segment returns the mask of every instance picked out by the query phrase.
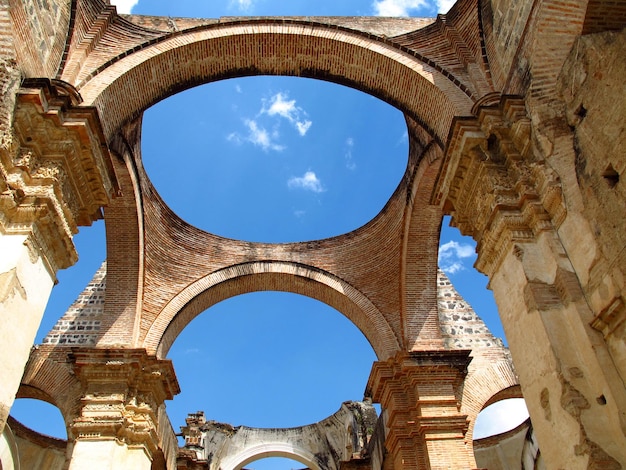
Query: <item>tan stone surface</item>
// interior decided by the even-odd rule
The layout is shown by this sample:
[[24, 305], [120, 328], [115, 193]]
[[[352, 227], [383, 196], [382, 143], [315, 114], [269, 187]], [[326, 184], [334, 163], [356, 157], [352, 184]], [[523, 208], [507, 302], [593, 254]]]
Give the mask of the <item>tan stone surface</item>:
[[[380, 468], [474, 468], [471, 438], [474, 417], [490, 399], [514, 390], [518, 376], [547, 468], [616, 469], [626, 466], [625, 316], [624, 287], [625, 256], [624, 131], [624, 73], [626, 10], [620, 2], [606, 0], [459, 0], [449, 13], [434, 20], [357, 18], [229, 18], [205, 20], [121, 17], [103, 0], [57, 1], [8, 3], [0, 7], [0, 85], [4, 91], [0, 111], [0, 224], [3, 248], [0, 282], [3, 352], [18, 345], [22, 352], [0, 376], [0, 412], [5, 414], [16, 392], [44, 397], [61, 408], [77, 439], [72, 468], [87, 466], [93, 456], [113, 453], [119, 465], [174, 467], [173, 435], [163, 413], [162, 398], [177, 392], [174, 386], [142, 402], [122, 375], [139, 366], [153, 370], [181, 330], [200, 312], [227, 297], [258, 290], [282, 290], [311, 296], [335, 307], [363, 331], [379, 356], [369, 386], [385, 409], [376, 435], [387, 435], [372, 461]], [[383, 99], [406, 113], [411, 150], [404, 179], [379, 216], [354, 232], [326, 240], [280, 245], [227, 241], [184, 223], [163, 203], [142, 169], [140, 146], [141, 114], [147, 107], [177, 91], [212, 80], [263, 73], [294, 75], [340, 82]], [[59, 268], [71, 265], [75, 258], [71, 238], [78, 225], [91, 223], [104, 205], [107, 228], [106, 292], [97, 325], [88, 336], [71, 336], [71, 327], [90, 326], [81, 305], [58, 323], [57, 337], [25, 357], [44, 306], [28, 287], [45, 278], [47, 292]], [[462, 326], [473, 333], [454, 334], [438, 295], [437, 248], [442, 215], [477, 241], [477, 268], [489, 276], [515, 363], [514, 370], [504, 348], [486, 346], [490, 336], [473, 332], [479, 322], [471, 314]], [[56, 151], [66, 158], [59, 167], [47, 157]], [[64, 339], [91, 346], [76, 353]], [[22, 315], [30, 316], [23, 331], [13, 334]], [[121, 422], [135, 412], [140, 420], [129, 427]], [[11, 263], [4, 252], [22, 246]], [[116, 410], [108, 423], [102, 405]], [[461, 346], [471, 347], [460, 362]], [[123, 445], [113, 444], [119, 430]], [[17, 383], [26, 363], [22, 387]]]

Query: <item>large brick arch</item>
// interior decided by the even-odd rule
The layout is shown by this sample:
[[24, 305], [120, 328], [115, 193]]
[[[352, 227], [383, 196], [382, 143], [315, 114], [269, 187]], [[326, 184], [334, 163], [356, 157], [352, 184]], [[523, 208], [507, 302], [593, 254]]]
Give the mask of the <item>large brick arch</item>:
[[265, 290], [281, 290], [304, 295], [321, 301], [333, 307], [346, 316], [367, 338], [379, 359], [384, 360], [391, 356], [400, 348], [399, 343], [391, 328], [382, 315], [369, 299], [352, 286], [339, 278], [323, 271], [295, 263], [266, 261], [247, 263], [226, 268], [208, 275], [191, 284], [170, 301], [150, 328], [143, 345], [150, 352], [156, 352], [158, 357], [165, 357], [174, 341], [183, 329], [198, 315], [208, 308], [223, 300], [241, 294]]
[[307, 21], [260, 19], [220, 23], [194, 28], [153, 40], [115, 57], [76, 83], [84, 100], [84, 105], [96, 106], [104, 120], [105, 133], [109, 139], [123, 125], [160, 100], [190, 87], [221, 79], [255, 75], [286, 75], [322, 79], [346, 85], [376, 96], [401, 110], [418, 122], [443, 146], [453, 117], [459, 115], [469, 115], [473, 104], [470, 92], [451, 74], [433, 62], [387, 40], [357, 31]]

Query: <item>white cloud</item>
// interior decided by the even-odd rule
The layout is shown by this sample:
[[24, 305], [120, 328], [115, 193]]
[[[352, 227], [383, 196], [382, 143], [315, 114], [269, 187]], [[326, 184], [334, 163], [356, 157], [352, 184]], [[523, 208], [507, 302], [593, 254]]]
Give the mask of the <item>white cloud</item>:
[[243, 144], [246, 141], [260, 147], [265, 151], [272, 150], [277, 151], [281, 151], [285, 149], [285, 147], [274, 142], [278, 137], [278, 133], [274, 132], [270, 134], [266, 129], [260, 126], [256, 121], [247, 119], [244, 123], [248, 129], [248, 133], [247, 136], [243, 137], [239, 134], [235, 132], [228, 134], [226, 138], [229, 141], [239, 145]]
[[474, 257], [475, 252], [474, 248], [468, 244], [460, 244], [455, 241], [449, 241], [439, 247], [438, 260], [439, 267], [448, 274], [454, 274], [459, 271], [466, 269], [463, 260]]
[[428, 11], [435, 6], [439, 13], [446, 13], [455, 2], [455, 0], [375, 0], [373, 4], [375, 15], [379, 16], [400, 17], [409, 17], [412, 10], [424, 9]]
[[499, 401], [485, 408], [479, 415], [476, 421], [472, 438], [476, 439], [496, 435], [513, 429], [527, 419], [529, 415], [524, 400], [515, 398]]
[[303, 109], [297, 106], [295, 100], [289, 100], [286, 94], [279, 92], [270, 98], [269, 103], [269, 107], [264, 106], [268, 103], [265, 103], [261, 112], [271, 116], [280, 116], [286, 119], [295, 126], [301, 136], [305, 136], [312, 124], [310, 120], [306, 119], [307, 114]]
[[258, 126], [257, 122], [253, 120], [246, 120], [245, 123], [248, 128], [249, 132], [247, 139], [249, 141], [255, 145], [260, 146], [265, 151], [270, 150], [280, 151], [284, 150], [284, 146], [274, 143], [273, 141], [277, 136], [276, 132], [270, 135], [264, 128]]
[[238, 10], [243, 11], [249, 11], [251, 8], [253, 4], [253, 0], [231, 0], [231, 5], [234, 5]]
[[401, 17], [409, 16], [409, 11], [428, 6], [428, 2], [425, 0], [376, 0], [373, 5], [376, 16]]
[[356, 164], [353, 159], [353, 156], [352, 151], [354, 147], [354, 139], [350, 137], [346, 141], [346, 146], [347, 148], [345, 153], [346, 167], [350, 170], [355, 170], [356, 168]]
[[234, 143], [238, 145], [240, 145], [243, 143], [242, 140], [241, 136], [235, 132], [231, 133], [225, 138], [229, 141]]
[[293, 177], [288, 180], [288, 187], [293, 189], [294, 188], [298, 188], [312, 191], [318, 193], [325, 191], [320, 181], [317, 177], [315, 173], [311, 171], [307, 171], [302, 177]]
[[443, 14], [447, 13], [452, 6], [456, 3], [456, 0], [438, 0], [437, 3], [438, 8], [438, 12]]
[[307, 120], [303, 122], [296, 122], [296, 127], [300, 135], [303, 136], [305, 135], [312, 124], [312, 122], [308, 120]]
[[121, 14], [130, 14], [133, 7], [137, 4], [139, 0], [111, 0], [111, 4], [116, 6], [117, 12]]
[[239, 94], [243, 93], [242, 92], [242, 89], [240, 85], [238, 84], [236, 84], [235, 87], [235, 91]]

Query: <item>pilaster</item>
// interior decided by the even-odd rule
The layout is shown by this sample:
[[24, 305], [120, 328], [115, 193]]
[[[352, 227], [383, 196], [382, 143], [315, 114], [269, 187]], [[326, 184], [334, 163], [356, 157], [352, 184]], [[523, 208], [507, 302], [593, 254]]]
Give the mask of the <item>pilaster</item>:
[[470, 360], [468, 350], [438, 350], [401, 353], [384, 362], [375, 362], [367, 386], [368, 392], [376, 402], [380, 402], [387, 414], [387, 435], [385, 443], [392, 464], [385, 463], [385, 468], [406, 469], [469, 469], [475, 467], [473, 457], [464, 440], [468, 425], [467, 416], [460, 414], [460, 391]]
[[69, 469], [150, 468], [152, 460], [160, 444], [158, 429], [158, 409], [166, 399], [172, 399], [180, 390], [171, 361], [149, 356], [141, 349], [104, 350], [100, 349], [74, 349], [71, 357], [76, 375], [80, 380], [84, 391], [81, 403], [80, 413], [71, 426], [71, 433], [75, 441]]
[[12, 403], [52, 287], [56, 281], [56, 272], [75, 263], [77, 255], [72, 239], [80, 225], [89, 225], [102, 216], [101, 209], [118, 190], [96, 109], [79, 107], [81, 98], [73, 87], [60, 81], [43, 79], [23, 81], [16, 95], [12, 129], [5, 130], [0, 147], [0, 321], [2, 328], [0, 343], [4, 349], [13, 353], [0, 359], [0, 382], [4, 384], [0, 397], [0, 432], [4, 426], [5, 420]]
[[520, 98], [504, 96], [498, 104], [477, 108], [475, 118], [460, 119], [455, 123], [434, 198], [453, 218], [451, 222], [477, 241], [477, 269], [489, 276], [519, 378], [544, 458], [550, 468], [615, 468], [626, 463], [626, 402], [625, 389], [601, 335], [591, 328], [594, 318], [568, 254], [557, 232], [567, 215], [558, 175], [533, 151], [531, 122], [526, 116], [524, 101]]

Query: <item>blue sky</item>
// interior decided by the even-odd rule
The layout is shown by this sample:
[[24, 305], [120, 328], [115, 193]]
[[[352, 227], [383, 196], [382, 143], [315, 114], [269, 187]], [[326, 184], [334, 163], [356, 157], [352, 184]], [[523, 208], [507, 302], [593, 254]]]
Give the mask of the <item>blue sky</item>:
[[[144, 114], [142, 153], [147, 173], [166, 202], [187, 222], [222, 236], [252, 241], [283, 242], [319, 239], [350, 232], [372, 219], [382, 208], [398, 184], [406, 166], [408, 142], [404, 118], [399, 111], [369, 95], [331, 83], [291, 77], [250, 77], [222, 81], [191, 89], [157, 104]], [[337, 411], [344, 400], [361, 400], [375, 354], [361, 333], [337, 311], [313, 299], [279, 292], [261, 292], [228, 299], [200, 315], [183, 331], [167, 356], [173, 360], [183, 392], [166, 406], [175, 431], [179, 429], [187, 413], [205, 410], [208, 419], [261, 427], [287, 427], [314, 423]], [[418, 0], [338, 0], [328, 1], [230, 0], [205, 2], [185, 0], [128, 2], [117, 0], [118, 11], [152, 15], [206, 17], [245, 15], [345, 15], [431, 16], [450, 7], [449, 1], [440, 3]], [[474, 243], [443, 224], [439, 262], [459, 291], [488, 324], [495, 336], [503, 336], [491, 292], [486, 290], [486, 278], [471, 268], [475, 258]], [[88, 282], [105, 257], [103, 221], [82, 229], [76, 238], [80, 259], [78, 265], [60, 273], [37, 337], [39, 343]], [[64, 436], [64, 431], [28, 421], [35, 405], [18, 400], [13, 414], [41, 432]], [[302, 467], [287, 460], [264, 459], [247, 466], [258, 470]], [[485, 424], [485, 428], [513, 413], [510, 409]]]

